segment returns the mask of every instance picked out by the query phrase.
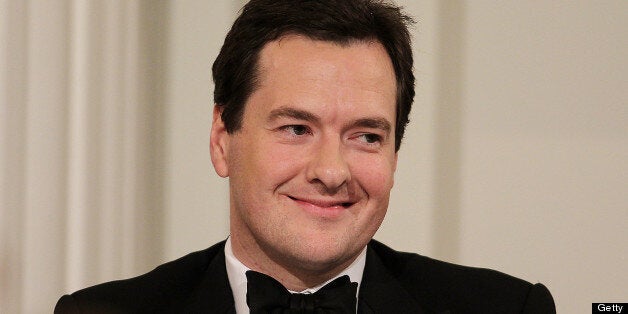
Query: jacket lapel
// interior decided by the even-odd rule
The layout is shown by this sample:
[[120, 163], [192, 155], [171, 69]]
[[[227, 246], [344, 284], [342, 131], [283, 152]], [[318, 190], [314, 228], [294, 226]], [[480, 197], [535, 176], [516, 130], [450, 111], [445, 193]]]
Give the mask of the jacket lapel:
[[193, 290], [188, 299], [179, 311], [181, 313], [206, 313], [235, 314], [235, 308], [233, 296], [229, 283], [226, 270], [224, 250], [224, 242], [219, 244], [219, 249], [216, 253], [210, 260], [202, 279], [199, 283]]
[[414, 298], [401, 285], [398, 280], [394, 278], [375, 251], [369, 246], [367, 250], [367, 256], [365, 268], [358, 299], [358, 313], [362, 314], [373, 313], [412, 313], [417, 314], [426, 313]]

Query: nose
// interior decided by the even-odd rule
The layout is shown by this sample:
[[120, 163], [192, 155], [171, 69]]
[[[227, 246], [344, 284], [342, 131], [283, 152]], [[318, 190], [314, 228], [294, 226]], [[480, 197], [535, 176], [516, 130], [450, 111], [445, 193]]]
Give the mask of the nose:
[[307, 176], [308, 181], [312, 183], [320, 183], [327, 193], [334, 194], [337, 190], [341, 188], [351, 179], [351, 175], [349, 167], [342, 150], [342, 145], [340, 140], [325, 141], [315, 149], [308, 167]]

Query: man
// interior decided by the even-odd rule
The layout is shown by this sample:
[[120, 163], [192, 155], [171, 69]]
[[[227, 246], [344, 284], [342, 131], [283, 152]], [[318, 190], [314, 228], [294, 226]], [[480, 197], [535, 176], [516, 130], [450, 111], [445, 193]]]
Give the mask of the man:
[[457, 266], [413, 254], [397, 252], [371, 239], [386, 214], [400, 145], [414, 96], [411, 49], [407, 24], [412, 22], [397, 7], [374, 0], [253, 0], [245, 6], [229, 33], [213, 68], [216, 90], [210, 144], [212, 161], [217, 174], [230, 180], [230, 236], [226, 241], [161, 266], [143, 276], [91, 287], [60, 298], [55, 313], [129, 313], [146, 312], [191, 313], [464, 313], [554, 313], [554, 304], [548, 290], [540, 284], [535, 285], [494, 271]]

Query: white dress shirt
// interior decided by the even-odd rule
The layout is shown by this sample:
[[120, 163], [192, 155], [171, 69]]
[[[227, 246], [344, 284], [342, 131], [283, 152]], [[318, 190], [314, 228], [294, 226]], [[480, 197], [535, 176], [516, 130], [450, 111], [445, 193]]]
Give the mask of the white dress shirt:
[[[234, 256], [231, 244], [230, 238], [228, 238], [225, 245], [226, 268], [229, 282], [233, 295], [237, 314], [249, 314], [249, 308], [246, 301], [247, 285], [246, 271], [251, 270], [243, 264]], [[366, 260], [366, 246], [355, 261], [339, 274], [335, 277], [317, 286], [300, 291], [297, 293], [314, 293], [328, 283], [339, 277], [346, 275], [350, 277], [351, 282], [358, 282], [358, 289], [356, 293], [356, 299], [358, 294], [362, 278]], [[292, 294], [296, 291], [290, 291]]]

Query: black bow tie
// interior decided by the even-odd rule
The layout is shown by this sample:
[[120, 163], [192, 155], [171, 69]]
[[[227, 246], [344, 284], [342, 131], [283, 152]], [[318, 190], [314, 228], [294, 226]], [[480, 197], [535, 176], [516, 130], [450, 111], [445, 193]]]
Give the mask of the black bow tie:
[[261, 273], [253, 271], [247, 271], [247, 303], [250, 309], [250, 314], [264, 314], [268, 313], [277, 314], [285, 314], [308, 313], [316, 314], [331, 313], [355, 313], [356, 309], [356, 295], [358, 283], [352, 283], [347, 275], [338, 278], [329, 283], [313, 294], [292, 294], [280, 283], [271, 277]]

